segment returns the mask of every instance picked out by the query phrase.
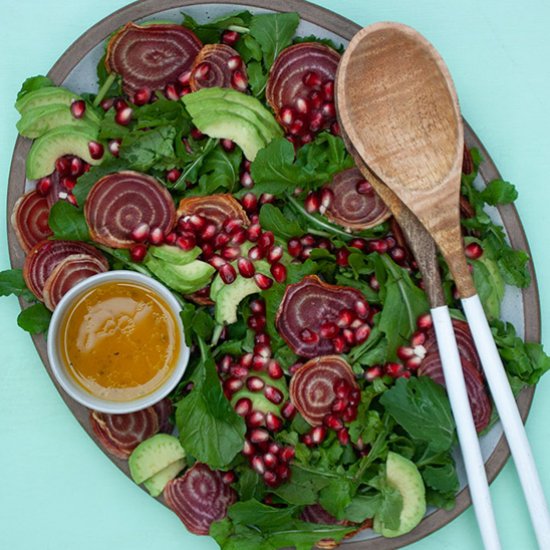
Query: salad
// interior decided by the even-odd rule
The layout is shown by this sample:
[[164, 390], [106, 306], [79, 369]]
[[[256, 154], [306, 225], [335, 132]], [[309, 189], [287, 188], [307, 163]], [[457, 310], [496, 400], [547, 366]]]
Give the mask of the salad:
[[[144, 410], [120, 416], [90, 410], [90, 422], [99, 443], [110, 455], [127, 460], [133, 480], [169, 505], [192, 533], [212, 536], [222, 548], [330, 547], [366, 528], [394, 538], [416, 528], [429, 506], [452, 509], [459, 484], [452, 452], [456, 436], [421, 275], [397, 223], [356, 167], [341, 140], [334, 103], [334, 80], [342, 48], [326, 39], [295, 36], [300, 17], [294, 13], [253, 15], [243, 11], [203, 25], [184, 15], [182, 22], [128, 23], [110, 37], [98, 66], [98, 93], [78, 95], [43, 76], [28, 78], [17, 97], [19, 134], [33, 140], [25, 170], [36, 186], [17, 201], [12, 216], [12, 226], [26, 255], [24, 268], [0, 273], [0, 294], [22, 296], [30, 305], [19, 314], [18, 325], [32, 333], [47, 333], [50, 316], [64, 294], [81, 280], [109, 269], [131, 269], [155, 278], [171, 289], [181, 304], [185, 338], [193, 354], [184, 378], [170, 397]], [[478, 151], [464, 149], [461, 203], [465, 251], [514, 392], [538, 381], [550, 364], [540, 344], [522, 342], [511, 325], [499, 319], [505, 284], [523, 288], [530, 284], [526, 252], [510, 248], [503, 229], [492, 221], [483, 207], [513, 202], [518, 195], [511, 183], [496, 179], [481, 191], [473, 185], [482, 159]], [[446, 265], [441, 261], [444, 291], [451, 310], [476, 428], [482, 434], [496, 419], [471, 336]]]

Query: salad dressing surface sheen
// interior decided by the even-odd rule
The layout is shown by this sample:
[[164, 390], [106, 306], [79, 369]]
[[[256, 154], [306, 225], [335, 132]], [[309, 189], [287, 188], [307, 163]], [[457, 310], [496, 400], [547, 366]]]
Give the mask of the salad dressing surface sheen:
[[63, 318], [60, 334], [60, 345], [61, 355], [71, 376], [88, 392], [98, 397], [119, 401], [128, 401], [152, 393], [169, 377], [176, 363], [180, 347], [180, 337], [177, 322], [167, 304], [157, 295], [146, 287], [132, 283], [108, 282], [84, 292]]

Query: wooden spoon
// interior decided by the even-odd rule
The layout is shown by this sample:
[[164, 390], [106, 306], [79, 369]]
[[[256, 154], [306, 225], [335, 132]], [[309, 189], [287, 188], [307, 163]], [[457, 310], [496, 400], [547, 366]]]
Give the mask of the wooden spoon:
[[[432, 236], [445, 258], [455, 281], [474, 339], [516, 466], [526, 499], [537, 539], [541, 548], [550, 548], [550, 516], [529, 444], [510, 386], [464, 256], [459, 213], [459, 199], [463, 150], [463, 128], [456, 93], [447, 67], [433, 46], [417, 32], [404, 25], [393, 23], [379, 23], [363, 29], [355, 35], [341, 60], [336, 90], [340, 123], [362, 160], [375, 175], [387, 185], [416, 216]], [[433, 320], [438, 340], [445, 338], [447, 329], [437, 315]], [[498, 548], [498, 540], [492, 536], [484, 541], [487, 547]], [[477, 517], [480, 525], [489, 518]], [[448, 389], [452, 386], [445, 370]], [[458, 427], [462, 420], [455, 417]], [[448, 351], [442, 347], [442, 356]]]

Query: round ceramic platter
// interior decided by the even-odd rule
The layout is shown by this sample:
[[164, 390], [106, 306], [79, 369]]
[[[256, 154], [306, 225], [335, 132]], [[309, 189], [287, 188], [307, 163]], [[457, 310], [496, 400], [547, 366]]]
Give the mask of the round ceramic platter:
[[[247, 9], [254, 13], [273, 11], [297, 11], [302, 20], [297, 33], [304, 36], [312, 34], [330, 39], [345, 46], [360, 27], [351, 21], [327, 10], [301, 0], [251, 0], [247, 3], [232, 1], [163, 0], [161, 8], [156, 0], [142, 0], [117, 11], [94, 26], [80, 37], [61, 57], [48, 74], [58, 84], [63, 85], [78, 93], [97, 90], [96, 66], [104, 50], [104, 41], [111, 33], [129, 21], [156, 20], [154, 19], [181, 21], [181, 11], [185, 12], [201, 23], [235, 11]], [[455, 453], [461, 485], [455, 508], [449, 511], [431, 509], [418, 527], [407, 535], [394, 539], [384, 539], [368, 529], [343, 544], [347, 549], [387, 550], [404, 546], [425, 537], [449, 522], [471, 504], [465, 481], [465, 473], [459, 453]], [[507, 288], [502, 309], [502, 318], [513, 323], [519, 335], [530, 341], [540, 342], [540, 309], [535, 276], [532, 262], [529, 266], [533, 282], [528, 289]], [[480, 441], [490, 482], [494, 479], [510, 454], [498, 422]], [[7, 206], [9, 219], [16, 199], [30, 186], [25, 180], [25, 160], [31, 141], [18, 137], [13, 156], [10, 174]], [[503, 225], [513, 246], [530, 252], [517, 211], [512, 205], [497, 208], [488, 208], [488, 212], [494, 220]], [[469, 126], [465, 123], [465, 138], [468, 146], [478, 148], [484, 158], [476, 184], [480, 186], [500, 176], [484, 147]], [[61, 396], [85, 430], [95, 440], [88, 418], [88, 410], [65, 394], [52, 378]], [[8, 226], [11, 264], [15, 268], [22, 267], [25, 255], [18, 244], [14, 231]], [[534, 392], [534, 387], [523, 391], [517, 399], [523, 419], [527, 416]], [[51, 372], [47, 359], [45, 337], [34, 336], [34, 343], [50, 376]], [[128, 476], [127, 461], [108, 457]]]

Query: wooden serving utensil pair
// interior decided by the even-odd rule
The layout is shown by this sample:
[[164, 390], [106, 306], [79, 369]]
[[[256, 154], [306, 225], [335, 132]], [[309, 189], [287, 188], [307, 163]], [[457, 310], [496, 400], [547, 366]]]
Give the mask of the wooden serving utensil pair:
[[517, 469], [540, 548], [550, 548], [550, 515], [523, 424], [500, 357], [465, 259], [460, 224], [459, 199], [463, 153], [463, 127], [456, 92], [447, 67], [433, 46], [415, 30], [397, 23], [377, 23], [361, 30], [352, 40], [341, 60], [336, 83], [336, 100], [338, 116], [344, 138], [360, 169], [389, 207], [404, 231], [422, 273], [428, 295], [445, 378], [476, 515], [485, 548], [500, 549], [500, 545], [483, 461], [469, 403], [457, 346], [448, 309], [443, 298], [434, 245], [440, 249], [452, 273], [497, 410]]

